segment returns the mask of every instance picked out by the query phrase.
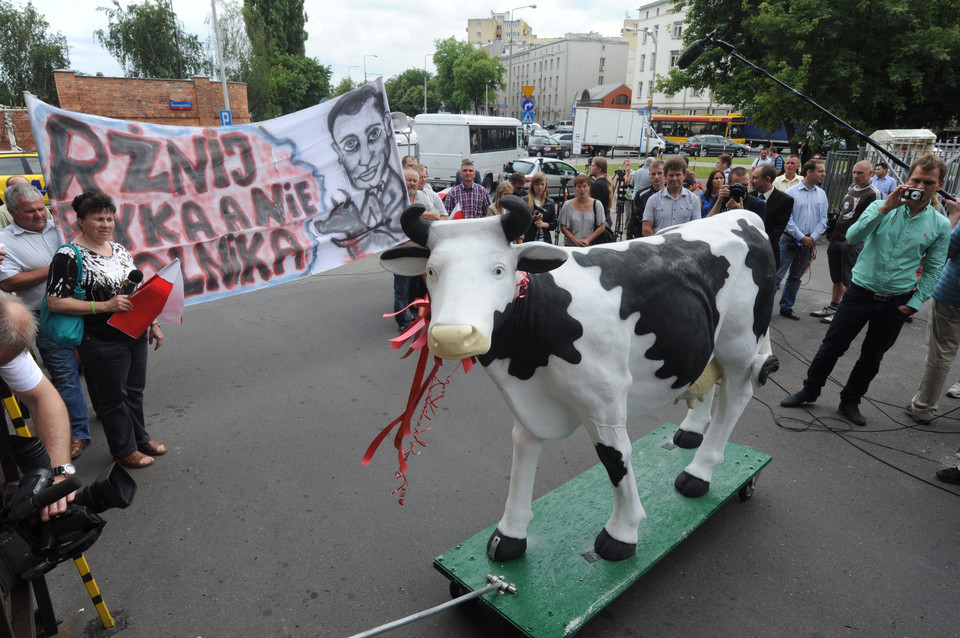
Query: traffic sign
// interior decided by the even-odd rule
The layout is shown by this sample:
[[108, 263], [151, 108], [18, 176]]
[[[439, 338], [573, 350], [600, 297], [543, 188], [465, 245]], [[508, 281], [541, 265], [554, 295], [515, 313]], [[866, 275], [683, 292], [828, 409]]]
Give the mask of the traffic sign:
[[529, 111], [525, 111], [522, 116], [522, 120], [521, 120], [523, 124], [532, 124], [533, 122], [532, 113]]
[[529, 99], [532, 94], [532, 93], [535, 89], [535, 86], [530, 85], [532, 86], [523, 86], [521, 87], [525, 97]]
[[220, 110], [219, 112], [220, 116], [221, 126], [232, 126], [232, 114], [230, 110]]
[[534, 101], [531, 99], [525, 99], [521, 104], [522, 111], [527, 112], [532, 112], [534, 108]]

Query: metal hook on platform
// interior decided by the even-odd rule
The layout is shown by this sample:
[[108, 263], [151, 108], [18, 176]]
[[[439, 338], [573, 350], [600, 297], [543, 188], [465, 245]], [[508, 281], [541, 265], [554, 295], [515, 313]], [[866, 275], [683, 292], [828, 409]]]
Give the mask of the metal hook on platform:
[[366, 638], [378, 635], [411, 623], [452, 607], [490, 592], [497, 591], [501, 594], [507, 593], [515, 595], [518, 591], [514, 584], [506, 582], [503, 577], [487, 574], [487, 580], [489, 585], [442, 604], [416, 613], [411, 615], [352, 636], [349, 638]]

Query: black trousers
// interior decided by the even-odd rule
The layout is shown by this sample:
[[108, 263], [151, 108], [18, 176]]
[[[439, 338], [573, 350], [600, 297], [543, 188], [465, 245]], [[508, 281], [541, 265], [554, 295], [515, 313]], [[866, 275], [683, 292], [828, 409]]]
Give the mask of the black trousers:
[[809, 368], [803, 387], [815, 396], [819, 395], [837, 361], [846, 351], [863, 328], [867, 325], [867, 331], [861, 347], [860, 355], [840, 395], [842, 403], [859, 404], [861, 397], [866, 394], [872, 380], [877, 374], [885, 352], [893, 346], [897, 339], [907, 316], [899, 311], [899, 306], [904, 304], [910, 299], [912, 292], [885, 298], [853, 283], [846, 291], [816, 355]]
[[78, 350], [88, 373], [88, 381], [93, 384], [97, 398], [99, 414], [112, 457], [122, 457], [131, 454], [141, 445], [150, 441], [150, 436], [145, 429], [143, 407], [143, 393], [145, 385], [148, 344], [147, 335], [132, 341], [118, 341], [103, 339], [86, 333]]

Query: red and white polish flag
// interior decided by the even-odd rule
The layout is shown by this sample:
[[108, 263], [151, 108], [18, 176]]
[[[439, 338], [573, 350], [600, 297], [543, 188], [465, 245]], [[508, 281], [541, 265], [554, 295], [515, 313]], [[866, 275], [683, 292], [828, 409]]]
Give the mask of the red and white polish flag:
[[138, 288], [130, 297], [133, 309], [127, 312], [116, 312], [107, 323], [134, 338], [141, 337], [153, 321], [168, 324], [181, 324], [184, 305], [184, 291], [181, 267], [179, 259], [175, 259]]

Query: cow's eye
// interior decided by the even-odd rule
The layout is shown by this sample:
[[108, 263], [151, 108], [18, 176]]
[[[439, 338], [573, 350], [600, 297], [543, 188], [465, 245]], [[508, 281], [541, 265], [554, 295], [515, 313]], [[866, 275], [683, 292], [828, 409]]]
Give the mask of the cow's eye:
[[501, 265], [498, 265], [493, 268], [493, 274], [497, 277], [502, 277], [505, 273], [505, 267]]
[[428, 277], [435, 277], [436, 275], [436, 270], [433, 266], [428, 266], [426, 270], [426, 273]]

